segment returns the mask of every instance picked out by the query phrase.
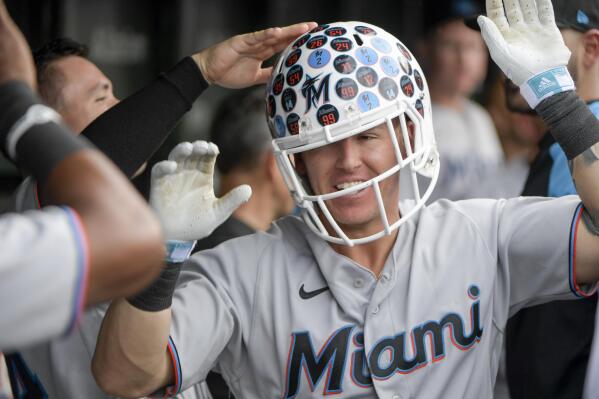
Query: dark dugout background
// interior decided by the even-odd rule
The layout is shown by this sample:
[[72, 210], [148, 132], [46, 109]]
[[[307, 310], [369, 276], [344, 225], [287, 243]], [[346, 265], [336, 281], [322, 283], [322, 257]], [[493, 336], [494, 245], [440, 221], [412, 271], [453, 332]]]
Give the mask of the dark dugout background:
[[[413, 50], [421, 28], [423, 0], [254, 0], [250, 1], [216, 0], [6, 0], [9, 11], [34, 50], [48, 40], [61, 36], [69, 37], [90, 46], [90, 57], [113, 82], [116, 96], [123, 99], [152, 80], [158, 73], [171, 67], [181, 58], [233, 35], [273, 26], [280, 26], [297, 22], [314, 20], [320, 23], [348, 20], [359, 20], [379, 25], [399, 38]], [[157, 156], [162, 160], [175, 142], [205, 137], [214, 107], [227, 90], [212, 87], [202, 95]], [[18, 172], [2, 158], [0, 162], [0, 208], [20, 180]]]

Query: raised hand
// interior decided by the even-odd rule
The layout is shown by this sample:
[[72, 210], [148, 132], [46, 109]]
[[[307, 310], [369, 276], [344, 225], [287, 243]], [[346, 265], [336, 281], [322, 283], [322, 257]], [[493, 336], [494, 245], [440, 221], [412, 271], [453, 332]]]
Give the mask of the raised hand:
[[487, 17], [481, 15], [478, 19], [482, 35], [496, 64], [501, 68], [508, 78], [521, 88], [522, 93], [533, 108], [545, 98], [556, 93], [574, 89], [574, 84], [566, 68], [570, 57], [570, 53], [555, 22], [553, 7], [550, 0], [486, 0]]
[[242, 88], [266, 82], [272, 71], [272, 67], [262, 68], [262, 62], [284, 49], [294, 39], [317, 26], [315, 22], [293, 24], [282, 28], [277, 27], [246, 34], [238, 35], [208, 48], [193, 56], [207, 82], [229, 88]]
[[166, 239], [171, 240], [191, 241], [200, 239], [207, 236], [228, 218], [234, 210], [251, 197], [251, 188], [247, 185], [238, 186], [220, 199], [215, 197], [213, 186], [213, 174], [215, 161], [219, 151], [215, 144], [203, 141], [197, 141], [193, 143], [184, 142], [177, 145], [171, 152], [167, 161], [158, 162], [152, 169], [152, 179], [150, 195], [150, 203], [161, 221]]
[[0, 84], [13, 80], [18, 80], [26, 83], [35, 90], [36, 87], [36, 74], [31, 51], [24, 37], [9, 15], [3, 0], [0, 0]]

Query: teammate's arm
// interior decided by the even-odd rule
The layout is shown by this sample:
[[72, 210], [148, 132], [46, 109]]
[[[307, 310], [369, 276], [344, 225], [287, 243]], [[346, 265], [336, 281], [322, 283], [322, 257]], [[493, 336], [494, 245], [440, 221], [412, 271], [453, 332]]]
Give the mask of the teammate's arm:
[[180, 119], [191, 107], [200, 94], [211, 84], [229, 88], [241, 88], [264, 83], [271, 72], [272, 67], [262, 68], [261, 63], [285, 47], [290, 41], [316, 25], [315, 23], [300, 23], [282, 28], [273, 28], [253, 33], [235, 36], [184, 59], [168, 72], [162, 75], [154, 82], [119, 103], [93, 121], [82, 133], [100, 150], [104, 153], [128, 176], [132, 176], [157, 150]]
[[160, 277], [147, 289], [135, 297], [113, 302], [104, 318], [92, 364], [92, 371], [100, 387], [111, 395], [136, 397], [147, 395], [174, 382], [173, 364], [168, 349], [171, 315], [170, 307], [181, 263], [189, 256], [197, 239], [208, 236], [214, 229], [227, 219], [238, 206], [249, 199], [252, 190], [246, 185], [237, 187], [218, 200], [213, 192], [213, 172], [218, 150], [215, 144], [199, 141], [194, 143], [181, 143], [172, 150], [167, 161], [160, 162], [153, 167], [150, 201], [160, 220], [167, 238], [167, 265]]
[[535, 109], [544, 120], [571, 162], [573, 179], [584, 206], [579, 212], [576, 223], [574, 265], [577, 284], [593, 283], [599, 280], [599, 143], [599, 122], [586, 105], [574, 92], [574, 83], [567, 69], [570, 54], [556, 25], [551, 0], [529, 0], [513, 1], [487, 0], [487, 17], [478, 17], [481, 31], [493, 59], [510, 79], [520, 87], [521, 92], [531, 107]]

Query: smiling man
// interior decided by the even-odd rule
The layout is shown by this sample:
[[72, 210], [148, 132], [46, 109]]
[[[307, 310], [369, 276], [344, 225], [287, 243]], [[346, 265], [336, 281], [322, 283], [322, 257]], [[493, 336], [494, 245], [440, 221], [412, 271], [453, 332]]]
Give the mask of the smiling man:
[[[506, 1], [487, 0], [489, 18], [478, 19], [494, 60], [520, 86], [531, 106], [543, 116], [570, 159], [581, 198], [445, 201], [423, 207], [435, 184], [439, 166], [432, 131], [430, 97], [419, 65], [400, 41], [379, 27], [353, 21], [320, 26], [299, 38], [283, 52], [267, 88], [267, 113], [278, 163], [295, 202], [303, 211], [301, 219], [290, 217], [278, 220], [268, 232], [229, 241], [210, 251], [195, 254], [180, 268], [176, 263], [182, 261], [193, 241], [221, 222], [220, 207], [212, 192], [212, 166], [219, 150], [207, 142], [181, 143], [153, 171], [152, 203], [170, 240], [179, 240], [160, 281], [135, 298], [113, 302], [103, 323], [93, 361], [93, 373], [101, 386], [114, 395], [138, 397], [165, 389], [169, 395], [203, 378], [213, 366], [219, 370], [238, 398], [319, 397], [335, 393], [345, 397], [491, 398], [507, 318], [524, 307], [552, 300], [589, 295], [599, 277], [599, 236], [595, 233], [599, 206], [598, 161], [599, 123], [575, 93], [565, 67], [570, 56], [556, 27], [550, 0]], [[248, 194], [243, 186], [229, 195], [236, 198]], [[428, 183], [421, 187], [417, 175], [428, 177]]]

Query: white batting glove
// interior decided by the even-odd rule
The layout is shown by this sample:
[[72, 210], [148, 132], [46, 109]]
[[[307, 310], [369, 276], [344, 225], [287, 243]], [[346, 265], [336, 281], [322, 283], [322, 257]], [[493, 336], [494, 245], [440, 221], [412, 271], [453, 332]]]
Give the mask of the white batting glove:
[[479, 16], [478, 21], [482, 35], [489, 49], [492, 58], [510, 80], [520, 87], [521, 93], [533, 109], [544, 99], [560, 92], [575, 90], [575, 85], [566, 67], [571, 53], [564, 43], [562, 36], [555, 22], [553, 7], [550, 0], [486, 0], [487, 16]]
[[184, 142], [177, 145], [171, 152], [167, 161], [158, 162], [152, 169], [150, 203], [160, 219], [167, 240], [177, 240], [188, 242], [206, 237], [229, 217], [234, 210], [251, 197], [251, 188], [247, 185], [238, 186], [220, 199], [215, 197], [213, 186], [213, 174], [215, 161], [219, 151], [215, 144], [203, 141], [197, 141], [193, 143]]

